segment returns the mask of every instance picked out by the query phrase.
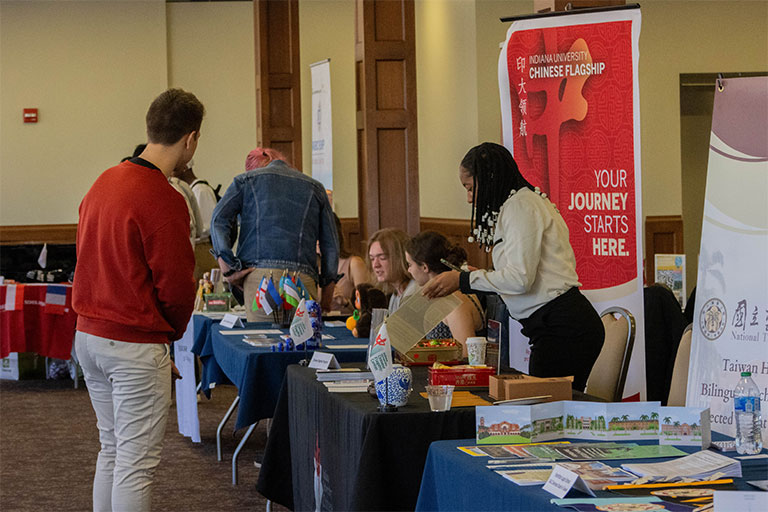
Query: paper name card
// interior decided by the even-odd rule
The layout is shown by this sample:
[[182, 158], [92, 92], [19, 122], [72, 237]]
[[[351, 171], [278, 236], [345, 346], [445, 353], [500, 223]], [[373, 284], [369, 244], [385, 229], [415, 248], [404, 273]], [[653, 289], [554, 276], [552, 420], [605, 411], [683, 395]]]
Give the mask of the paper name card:
[[562, 498], [566, 496], [571, 489], [574, 488], [587, 494], [594, 497], [595, 495], [591, 489], [586, 484], [577, 473], [571, 471], [560, 465], [555, 465], [549, 478], [543, 487], [544, 490], [554, 495], [558, 498]]
[[714, 493], [714, 510], [729, 510], [743, 512], [762, 512], [768, 509], [768, 493], [760, 491], [716, 491]]
[[332, 369], [336, 369], [341, 368], [337, 360], [334, 355], [330, 353], [322, 352], [315, 351], [309, 364], [308, 367], [311, 368], [323, 370]]
[[242, 320], [238, 315], [232, 314], [225, 314], [223, 318], [220, 323], [221, 326], [225, 328], [244, 327]]
[[709, 408], [703, 410], [699, 407], [670, 407], [660, 407], [660, 427], [659, 444], [689, 446], [699, 446], [703, 449], [709, 448], [711, 441], [710, 412]]

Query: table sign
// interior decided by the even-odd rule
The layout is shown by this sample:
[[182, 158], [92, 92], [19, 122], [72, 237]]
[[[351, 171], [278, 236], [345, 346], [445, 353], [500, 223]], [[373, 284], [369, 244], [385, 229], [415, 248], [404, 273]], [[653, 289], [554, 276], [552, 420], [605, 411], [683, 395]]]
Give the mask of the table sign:
[[714, 491], [714, 510], [730, 510], [742, 512], [760, 512], [768, 510], [768, 493], [759, 491]]
[[323, 370], [331, 369], [336, 369], [340, 368], [340, 366], [334, 355], [330, 353], [315, 351], [309, 364], [308, 367], [311, 368]]
[[565, 497], [572, 488], [574, 488], [594, 497], [595, 495], [592, 491], [580, 477], [577, 473], [571, 471], [560, 465], [555, 465], [549, 478], [543, 487], [544, 490], [560, 498]]
[[238, 315], [232, 314], [225, 314], [223, 318], [220, 323], [221, 326], [225, 328], [244, 327], [242, 320]]

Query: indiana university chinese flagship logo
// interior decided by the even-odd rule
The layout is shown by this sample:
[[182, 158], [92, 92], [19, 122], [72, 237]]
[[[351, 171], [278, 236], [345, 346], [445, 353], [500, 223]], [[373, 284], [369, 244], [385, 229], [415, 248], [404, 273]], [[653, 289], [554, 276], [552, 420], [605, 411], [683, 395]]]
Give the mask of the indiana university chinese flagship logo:
[[702, 334], [709, 340], [715, 340], [721, 336], [724, 331], [727, 321], [727, 312], [724, 304], [719, 298], [711, 298], [706, 302], [702, 308], [700, 315], [699, 323]]

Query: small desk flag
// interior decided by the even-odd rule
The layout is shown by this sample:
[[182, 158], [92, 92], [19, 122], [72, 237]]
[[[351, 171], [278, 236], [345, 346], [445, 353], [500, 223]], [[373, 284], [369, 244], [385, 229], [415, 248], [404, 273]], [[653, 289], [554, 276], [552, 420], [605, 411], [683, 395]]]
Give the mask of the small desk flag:
[[369, 355], [368, 364], [374, 376], [376, 382], [380, 382], [389, 376], [393, 372], [392, 352], [386, 326], [386, 321], [381, 326], [377, 335], [374, 343], [370, 350]]
[[293, 318], [289, 331], [295, 345], [305, 342], [314, 334], [304, 298], [299, 303]]

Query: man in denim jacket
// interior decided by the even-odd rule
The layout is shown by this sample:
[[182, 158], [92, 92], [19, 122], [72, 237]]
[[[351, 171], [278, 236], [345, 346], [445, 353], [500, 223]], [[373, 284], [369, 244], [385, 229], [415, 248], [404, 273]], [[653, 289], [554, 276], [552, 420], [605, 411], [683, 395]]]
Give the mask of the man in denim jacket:
[[[325, 190], [322, 184], [288, 165], [285, 157], [276, 150], [257, 148], [249, 154], [246, 160], [246, 172], [236, 177], [214, 210], [211, 225], [211, 238], [214, 251], [224, 276], [232, 285], [243, 286], [248, 321], [268, 321], [272, 319], [260, 311], [252, 311], [253, 300], [263, 276], [271, 276], [276, 286], [284, 270], [297, 271], [308, 292], [316, 299], [318, 287], [322, 288], [322, 306], [329, 306], [333, 295], [333, 286], [337, 278], [339, 247], [334, 218]], [[230, 239], [230, 226], [239, 218], [240, 223], [237, 256], [233, 251], [234, 240]], [[318, 273], [318, 247], [320, 252]]]

